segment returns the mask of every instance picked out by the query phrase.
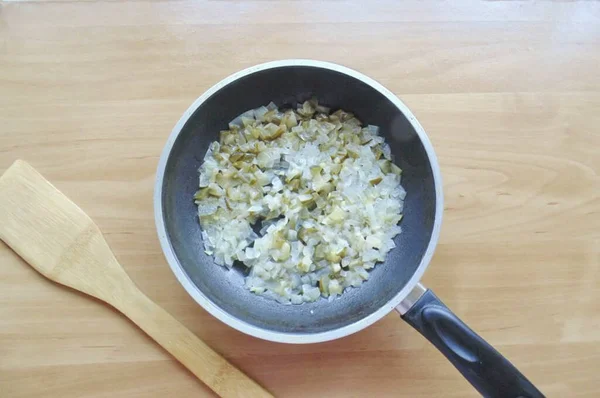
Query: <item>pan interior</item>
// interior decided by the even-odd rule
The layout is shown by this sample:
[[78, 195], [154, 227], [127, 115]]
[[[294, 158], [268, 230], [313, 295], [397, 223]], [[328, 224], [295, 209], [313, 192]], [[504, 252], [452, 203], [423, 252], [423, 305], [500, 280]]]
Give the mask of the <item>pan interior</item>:
[[[431, 238], [434, 224], [436, 200], [433, 172], [423, 144], [406, 116], [384, 95], [369, 85], [351, 76], [332, 70], [308, 66], [286, 66], [252, 73], [233, 81], [220, 89], [202, 103], [183, 126], [168, 157], [162, 185], [162, 209], [167, 238], [170, 242], [177, 261], [189, 278], [213, 304], [237, 319], [263, 329], [281, 333], [310, 334], [329, 331], [357, 322], [375, 312], [387, 303], [404, 287], [418, 267]], [[192, 198], [198, 187], [198, 170], [209, 144], [218, 138], [219, 131], [227, 128], [228, 122], [241, 113], [273, 101], [279, 106], [293, 106], [313, 96], [317, 97], [324, 105], [353, 112], [364, 123], [377, 125], [391, 148], [396, 162], [403, 170], [402, 183], [407, 192], [404, 205], [403, 232], [394, 239], [397, 247], [389, 253], [385, 262], [377, 265], [370, 273], [370, 279], [359, 288], [351, 289], [330, 303], [325, 299], [299, 305], [284, 305], [254, 294], [244, 288], [244, 267], [229, 270], [213, 263], [211, 256], [204, 254], [196, 207]]]

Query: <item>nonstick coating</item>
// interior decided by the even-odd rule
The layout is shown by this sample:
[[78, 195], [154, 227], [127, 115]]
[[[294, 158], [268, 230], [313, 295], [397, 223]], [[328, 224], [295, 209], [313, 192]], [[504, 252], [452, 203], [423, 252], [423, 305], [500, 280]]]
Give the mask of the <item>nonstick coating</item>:
[[[379, 91], [360, 79], [335, 70], [313, 66], [299, 65], [286, 65], [254, 72], [232, 80], [205, 99], [184, 123], [176, 136], [166, 157], [162, 179], [156, 183], [160, 199], [157, 215], [164, 227], [162, 239], [167, 242], [174, 256], [169, 261], [172, 267], [178, 267], [205, 297], [202, 304], [214, 313], [216, 307], [243, 323], [271, 332], [306, 335], [327, 332], [360, 322], [391, 302], [408, 282], [421, 264], [432, 237], [436, 216], [436, 185], [434, 172], [424, 144], [409, 120], [394, 103]], [[284, 305], [249, 292], [244, 286], [244, 266], [230, 270], [214, 264], [212, 258], [204, 253], [196, 207], [192, 198], [198, 187], [198, 170], [209, 144], [218, 138], [219, 131], [227, 128], [228, 122], [244, 111], [273, 102], [279, 106], [291, 107], [314, 96], [325, 106], [353, 112], [363, 123], [377, 125], [391, 148], [395, 161], [403, 170], [402, 184], [407, 192], [401, 226], [403, 231], [395, 240], [397, 247], [389, 253], [385, 263], [378, 264], [370, 273], [370, 279], [359, 288], [353, 288], [331, 303], [322, 298], [315, 302], [298, 305]]]

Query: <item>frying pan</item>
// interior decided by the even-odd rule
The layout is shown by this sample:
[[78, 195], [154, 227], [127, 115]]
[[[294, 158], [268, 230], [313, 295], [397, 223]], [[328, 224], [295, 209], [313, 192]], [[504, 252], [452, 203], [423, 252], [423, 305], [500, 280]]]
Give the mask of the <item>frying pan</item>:
[[[403, 319], [434, 344], [482, 395], [497, 397], [539, 397], [544, 396], [511, 363], [455, 316], [434, 294], [418, 283], [431, 259], [439, 237], [443, 207], [442, 185], [439, 167], [433, 148], [424, 130], [410, 111], [395, 95], [375, 81], [353, 70], [334, 64], [308, 60], [284, 60], [254, 66], [227, 77], [198, 98], [182, 116], [169, 137], [159, 162], [154, 195], [156, 224], [161, 245], [172, 271], [191, 297], [213, 315], [230, 326], [255, 337], [282, 343], [315, 343], [340, 338], [365, 328], [395, 309]], [[239, 114], [272, 101], [279, 106], [294, 106], [316, 96], [325, 106], [351, 111], [364, 123], [377, 125], [391, 148], [396, 162], [403, 170], [402, 183], [407, 192], [404, 204], [403, 232], [395, 238], [396, 248], [389, 253], [384, 263], [378, 265], [371, 271], [369, 280], [358, 288], [351, 288], [331, 303], [324, 299], [299, 305], [284, 305], [252, 293], [243, 286], [247, 271], [243, 265], [229, 269], [214, 264], [212, 258], [204, 253], [196, 206], [192, 198], [198, 187], [198, 170], [209, 144], [218, 138], [218, 132]]]

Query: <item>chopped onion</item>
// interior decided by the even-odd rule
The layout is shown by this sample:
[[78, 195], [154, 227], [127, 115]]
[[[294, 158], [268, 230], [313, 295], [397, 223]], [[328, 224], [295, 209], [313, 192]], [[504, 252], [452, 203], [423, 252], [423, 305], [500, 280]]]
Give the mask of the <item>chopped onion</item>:
[[[398, 225], [402, 217], [403, 201], [406, 193], [400, 184], [402, 170], [392, 162], [391, 150], [381, 137], [377, 126], [364, 126], [350, 113], [340, 110], [332, 112], [314, 99], [299, 105], [297, 110], [279, 110], [273, 103], [243, 113], [229, 124], [229, 129], [221, 132], [220, 141], [211, 143], [200, 169], [199, 190], [194, 197], [197, 204], [205, 252], [214, 257], [216, 264], [231, 267], [235, 261], [242, 261], [250, 270], [244, 285], [251, 291], [284, 303], [297, 304], [314, 301], [322, 297], [335, 298], [350, 287], [358, 287], [369, 278], [368, 270], [384, 260], [387, 253], [395, 246], [393, 238], [402, 231]], [[259, 235], [252, 229], [259, 221], [261, 225]]]

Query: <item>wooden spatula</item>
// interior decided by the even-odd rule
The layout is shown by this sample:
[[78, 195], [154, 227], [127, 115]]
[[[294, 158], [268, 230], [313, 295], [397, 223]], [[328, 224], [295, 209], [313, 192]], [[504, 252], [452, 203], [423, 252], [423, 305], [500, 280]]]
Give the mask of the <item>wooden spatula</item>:
[[96, 224], [76, 205], [46, 180], [32, 167], [24, 161], [16, 161], [0, 178], [0, 238], [33, 267], [47, 278], [95, 297], [113, 306], [129, 318], [215, 392], [224, 397], [272, 397], [269, 393], [205, 344], [185, 327], [141, 292], [131, 280], [117, 261]]

